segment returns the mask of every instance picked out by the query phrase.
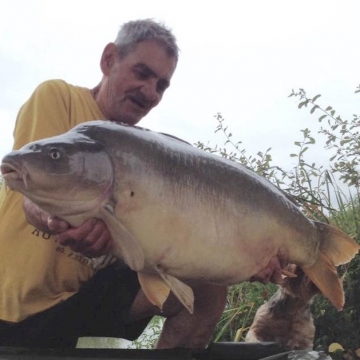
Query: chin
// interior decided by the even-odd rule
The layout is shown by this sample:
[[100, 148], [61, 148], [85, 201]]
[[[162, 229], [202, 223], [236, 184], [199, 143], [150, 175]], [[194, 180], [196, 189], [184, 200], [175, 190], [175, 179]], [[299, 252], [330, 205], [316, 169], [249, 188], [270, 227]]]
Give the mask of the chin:
[[138, 117], [126, 115], [121, 115], [123, 116], [119, 116], [113, 119], [110, 119], [113, 121], [120, 124], [135, 125], [142, 119], [142, 117]]
[[138, 112], [132, 111], [134, 112], [130, 112], [123, 113], [118, 117], [119, 121], [123, 123], [125, 123], [129, 125], [135, 125], [149, 113], [147, 112], [149, 111], [140, 113]]

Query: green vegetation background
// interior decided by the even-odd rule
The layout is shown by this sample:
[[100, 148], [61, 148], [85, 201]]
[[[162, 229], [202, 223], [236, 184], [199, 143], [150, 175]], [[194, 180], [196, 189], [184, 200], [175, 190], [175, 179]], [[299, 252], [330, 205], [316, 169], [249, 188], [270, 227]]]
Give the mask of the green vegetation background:
[[[224, 146], [211, 147], [200, 142], [195, 144], [200, 148], [241, 163], [265, 177], [290, 194], [296, 199], [304, 213], [310, 218], [332, 224], [340, 228], [360, 242], [359, 165], [360, 141], [360, 117], [354, 113], [352, 119], [343, 119], [331, 105], [323, 106], [320, 102], [321, 94], [310, 98], [302, 88], [293, 92], [288, 96], [298, 98], [298, 109], [308, 109], [316, 118], [319, 125], [318, 132], [313, 135], [309, 129], [301, 129], [301, 140], [293, 142], [296, 150], [290, 154], [296, 164], [293, 168], [285, 170], [273, 163], [270, 149], [250, 156], [243, 148], [240, 140], [235, 142], [220, 113], [215, 116], [218, 122], [217, 131], [225, 137]], [[356, 349], [360, 347], [360, 261], [358, 255], [351, 263], [338, 269], [343, 279], [345, 292], [346, 303], [343, 311], [337, 311], [325, 298], [318, 296], [313, 303], [312, 311], [316, 328], [315, 343], [315, 350], [326, 350], [331, 343], [338, 342], [346, 349]], [[271, 284], [266, 286], [256, 283], [245, 283], [231, 287], [228, 297], [228, 305], [217, 327], [214, 341], [242, 341], [251, 324], [257, 308], [276, 291], [276, 286]], [[325, 148], [329, 160], [326, 166], [317, 164], [307, 158], [311, 149], [322, 136], [325, 141]], [[355, 94], [360, 93], [360, 84], [356, 89]]]

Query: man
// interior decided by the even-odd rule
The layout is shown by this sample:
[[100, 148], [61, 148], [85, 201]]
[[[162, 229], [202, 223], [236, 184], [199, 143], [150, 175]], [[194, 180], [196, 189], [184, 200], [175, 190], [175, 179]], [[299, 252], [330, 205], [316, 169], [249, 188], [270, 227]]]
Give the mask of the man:
[[[135, 273], [111, 256], [112, 240], [104, 222], [91, 218], [78, 228], [71, 228], [64, 220], [52, 218], [27, 199], [3, 186], [0, 195], [0, 346], [53, 347], [75, 347], [79, 336], [102, 336], [134, 339], [138, 337], [154, 314], [159, 314], [159, 310], [148, 301], [141, 290]], [[158, 105], [169, 85], [177, 64], [178, 50], [175, 39], [171, 32], [163, 26], [150, 20], [128, 22], [122, 26], [114, 43], [107, 44], [103, 52], [100, 63], [103, 76], [100, 84], [91, 90], [70, 85], [60, 80], [51, 80], [40, 85], [19, 111], [14, 132], [14, 149], [18, 149], [28, 142], [66, 132], [81, 122], [98, 119], [104, 119], [135, 125], [153, 108]], [[162, 334], [158, 343], [158, 348], [177, 347], [205, 347], [210, 338], [214, 327], [225, 305], [226, 287], [209, 285], [194, 287], [195, 301], [194, 315], [190, 315], [174, 297], [169, 297], [161, 314], [167, 317]]]

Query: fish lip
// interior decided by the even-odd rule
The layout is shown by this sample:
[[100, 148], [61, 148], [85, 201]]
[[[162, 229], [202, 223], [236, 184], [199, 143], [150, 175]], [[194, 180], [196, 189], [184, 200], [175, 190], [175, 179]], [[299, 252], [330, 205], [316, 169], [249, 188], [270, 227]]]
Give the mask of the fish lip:
[[2, 176], [6, 183], [10, 188], [14, 187], [8, 183], [12, 183], [16, 182], [21, 183], [19, 182], [24, 183], [24, 184], [27, 189], [28, 172], [23, 164], [21, 167], [16, 164], [8, 162], [3, 162], [0, 167], [1, 172]]
[[16, 175], [20, 176], [20, 172], [21, 172], [20, 168], [14, 164], [7, 162], [3, 163], [2, 163], [0, 167], [1, 173], [4, 178], [7, 177], [13, 178]]

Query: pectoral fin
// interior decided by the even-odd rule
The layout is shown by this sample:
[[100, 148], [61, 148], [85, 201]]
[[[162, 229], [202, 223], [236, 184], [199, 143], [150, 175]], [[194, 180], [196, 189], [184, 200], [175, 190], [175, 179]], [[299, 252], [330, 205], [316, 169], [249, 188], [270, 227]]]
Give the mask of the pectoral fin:
[[112, 207], [108, 205], [100, 208], [100, 213], [109, 230], [114, 241], [114, 245], [113, 254], [118, 257], [123, 259], [124, 261], [132, 270], [137, 271], [143, 269], [145, 260], [143, 250], [140, 243], [136, 237], [127, 229], [121, 221], [114, 216], [114, 212]]
[[146, 296], [149, 301], [154, 305], [158, 306], [162, 310], [164, 303], [169, 295], [170, 291], [169, 287], [161, 277], [157, 274], [151, 274], [140, 272], [138, 272], [138, 277], [140, 285]]
[[187, 285], [181, 281], [174, 277], [165, 273], [161, 268], [157, 267], [155, 268], [159, 275], [169, 287], [174, 294], [177, 298], [191, 314], [193, 314], [194, 302], [194, 296], [193, 291], [190, 286]]
[[169, 295], [170, 291], [171, 290], [177, 298], [192, 315], [193, 311], [194, 297], [193, 291], [190, 287], [176, 278], [172, 276], [167, 274], [158, 267], [154, 268], [158, 273], [152, 274], [138, 272], [138, 277], [141, 287], [149, 301], [153, 304], [157, 306], [162, 310], [163, 305]]

